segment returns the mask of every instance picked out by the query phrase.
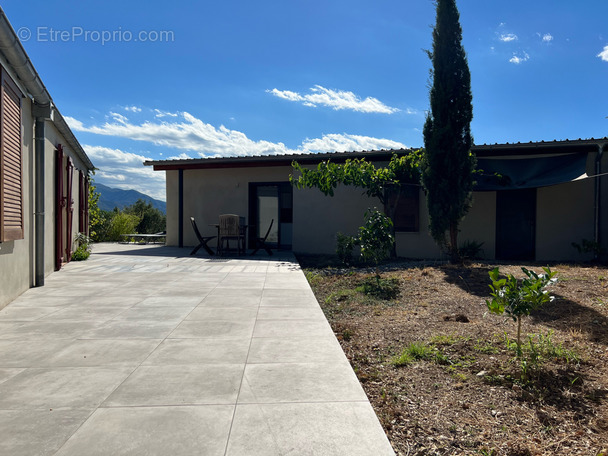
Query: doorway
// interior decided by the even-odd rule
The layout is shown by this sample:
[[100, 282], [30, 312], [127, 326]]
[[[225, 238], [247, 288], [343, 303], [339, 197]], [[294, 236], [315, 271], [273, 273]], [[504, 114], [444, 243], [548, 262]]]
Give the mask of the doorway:
[[266, 243], [273, 248], [285, 250], [291, 250], [292, 245], [293, 199], [293, 190], [290, 182], [273, 182], [269, 183], [249, 183], [249, 245], [253, 247], [257, 238], [265, 235], [272, 220], [273, 224]]
[[530, 189], [497, 191], [496, 222], [496, 259], [503, 260], [535, 260], [536, 214], [536, 188]]

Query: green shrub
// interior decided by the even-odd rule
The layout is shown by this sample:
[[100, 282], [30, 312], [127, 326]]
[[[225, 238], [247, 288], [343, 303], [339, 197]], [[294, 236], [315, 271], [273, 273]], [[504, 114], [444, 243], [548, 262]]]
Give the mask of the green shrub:
[[74, 240], [74, 244], [78, 246], [72, 254], [72, 260], [77, 261], [83, 261], [89, 258], [91, 251], [90, 242], [90, 238], [83, 233], [78, 232]]
[[485, 243], [481, 242], [467, 240], [460, 245], [459, 252], [459, 256], [463, 259], [467, 259], [471, 260], [480, 258], [483, 251], [482, 245]]
[[558, 280], [554, 277], [556, 273], [551, 271], [548, 267], [543, 269], [546, 273], [538, 275], [534, 272], [523, 267], [521, 268], [526, 277], [520, 280], [509, 274], [506, 278], [499, 279], [499, 268], [497, 267], [488, 273], [492, 282], [490, 286], [492, 299], [486, 301], [487, 307], [492, 313], [501, 314], [507, 313], [517, 324], [517, 342], [518, 356], [521, 356], [521, 318], [546, 303], [551, 301], [555, 298], [547, 293], [546, 287], [551, 285]]
[[358, 239], [353, 236], [345, 235], [339, 231], [336, 237], [337, 245], [336, 249], [336, 253], [341, 262], [346, 265], [349, 266], [353, 264], [353, 251], [355, 246], [358, 245]]
[[75, 261], [83, 261], [88, 259], [90, 255], [90, 247], [87, 245], [82, 244], [84, 245], [80, 245], [73, 253], [72, 256], [72, 260]]
[[109, 224], [109, 228], [104, 240], [106, 241], [115, 242], [122, 240], [121, 235], [126, 234], [134, 233], [137, 226], [140, 220], [136, 215], [128, 214], [121, 212], [114, 212]]
[[365, 225], [359, 228], [359, 244], [361, 248], [361, 256], [364, 261], [373, 263], [377, 266], [379, 262], [388, 257], [395, 241], [392, 233], [393, 221], [383, 213], [375, 209], [367, 209], [365, 216]]

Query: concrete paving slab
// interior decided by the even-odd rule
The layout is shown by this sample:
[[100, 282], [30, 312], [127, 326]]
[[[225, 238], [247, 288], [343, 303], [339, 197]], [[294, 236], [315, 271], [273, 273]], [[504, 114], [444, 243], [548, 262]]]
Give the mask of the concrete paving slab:
[[0, 341], [0, 367], [19, 367], [23, 368], [32, 367], [40, 367], [43, 361], [73, 342], [70, 338], [65, 340], [6, 340]]
[[52, 307], [28, 307], [8, 306], [1, 310], [0, 311], [0, 321], [34, 321], [57, 311], [57, 309]]
[[255, 320], [243, 321], [224, 321], [226, 320], [204, 321], [188, 320], [182, 322], [168, 337], [174, 339], [243, 339], [250, 340], [254, 330]]
[[126, 310], [114, 316], [113, 321], [136, 321], [140, 322], [147, 321], [180, 322], [190, 314], [195, 307], [194, 304], [190, 306], [136, 306]]
[[182, 307], [187, 306], [197, 306], [201, 302], [205, 295], [203, 293], [186, 296], [153, 296], [147, 297], [139, 301], [136, 305], [141, 307], [146, 306], [150, 307], [161, 306], [165, 307], [170, 306]]
[[[226, 308], [233, 307], [241, 308], [242, 307], [249, 307], [257, 309], [260, 304], [260, 296], [255, 294], [251, 295], [250, 296], [249, 291], [242, 293], [238, 293], [238, 289], [237, 292], [233, 294], [225, 293], [226, 294], [218, 293], [210, 294], [200, 302], [199, 306], [208, 307]], [[226, 292], [234, 290], [225, 289]]]
[[23, 410], [69, 408], [86, 408], [90, 409], [98, 407], [105, 398], [121, 383], [125, 380], [133, 370], [128, 368], [55, 368], [51, 369], [33, 368], [28, 368], [4, 382], [0, 386], [0, 409], [7, 410]]
[[349, 365], [329, 363], [276, 363], [272, 364], [247, 364], [239, 396], [238, 403], [265, 403], [341, 401], [346, 402], [367, 401], [367, 397]]
[[24, 368], [0, 368], [0, 383], [3, 383], [9, 380], [19, 374], [25, 370]]
[[318, 306], [309, 305], [305, 307], [288, 307], [284, 306], [280, 307], [272, 306], [260, 306], [257, 316], [257, 320], [317, 320], [326, 321], [325, 316]]
[[259, 314], [258, 308], [254, 306], [248, 307], [204, 307], [201, 305], [194, 309], [186, 318], [186, 320], [200, 320], [204, 321], [211, 320], [246, 321], [254, 321]]
[[14, 327], [4, 329], [0, 335], [0, 339], [10, 339], [15, 340], [26, 339], [30, 340], [35, 339], [75, 339], [81, 337], [89, 331], [99, 326], [99, 322], [80, 321], [82, 322], [64, 321], [48, 321], [41, 319], [34, 322], [26, 322]]
[[135, 370], [131, 376], [110, 395], [103, 405], [105, 407], [128, 406], [164, 406], [223, 404], [235, 404], [241, 380], [243, 367], [239, 364], [208, 364], [206, 365], [178, 365], [142, 366]]
[[143, 322], [110, 320], [96, 328], [82, 333], [81, 338], [90, 339], [164, 339], [175, 329], [178, 324], [176, 321], [147, 321]]
[[143, 363], [143, 365], [181, 365], [204, 364], [245, 364], [250, 346], [250, 342], [248, 338], [241, 339], [167, 339], [162, 342]]
[[254, 338], [263, 337], [279, 338], [292, 337], [322, 337], [331, 333], [331, 329], [326, 320], [257, 320], [253, 335]]
[[158, 347], [163, 339], [140, 339], [138, 340], [76, 340], [58, 350], [54, 353], [39, 361], [39, 366], [52, 367], [129, 367], [136, 368]]
[[81, 322], [85, 321], [96, 322], [100, 324], [109, 321], [114, 317], [125, 311], [127, 307], [123, 306], [95, 306], [85, 303], [82, 303], [58, 309], [53, 309], [52, 314], [47, 315], [44, 320], [49, 322], [68, 321], [76, 322], [81, 321]]
[[198, 407], [164, 407], [99, 409], [93, 415], [58, 452], [56, 456], [121, 456], [149, 456], [153, 455], [174, 456], [220, 456], [224, 455], [232, 419], [234, 406], [222, 406], [214, 405]]
[[226, 456], [254, 455], [277, 456], [292, 454], [300, 456], [390, 456], [394, 453], [380, 426], [372, 408], [367, 402], [330, 403], [237, 405]]
[[348, 363], [348, 361], [335, 337], [328, 335], [321, 337], [287, 338], [252, 338], [248, 358], [247, 360], [249, 364], [262, 363]]
[[42, 410], [0, 410], [0, 426], [2, 437], [0, 441], [0, 455], [26, 455], [49, 456], [54, 455], [68, 439], [92, 413], [94, 409], [83, 409], [51, 410], [46, 409]]

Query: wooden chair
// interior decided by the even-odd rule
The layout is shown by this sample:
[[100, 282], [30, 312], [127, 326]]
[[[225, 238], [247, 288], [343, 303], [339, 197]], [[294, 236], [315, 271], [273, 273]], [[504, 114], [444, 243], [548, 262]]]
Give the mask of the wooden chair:
[[264, 249], [267, 253], [269, 255], [273, 255], [269, 245], [265, 243], [271, 231], [273, 225], [274, 219], [272, 219], [268, 229], [264, 237], [257, 238], [256, 241], [256, 246], [255, 250], [250, 254], [253, 255], [259, 251], [260, 249]]
[[244, 231], [241, 226], [241, 217], [234, 214], [225, 214], [220, 216], [219, 230], [218, 239], [218, 255], [222, 254], [230, 248], [229, 244], [230, 240], [237, 240], [237, 251], [239, 255], [245, 251], [245, 236]]
[[207, 243], [211, 240], [217, 236], [205, 236], [203, 237], [197, 227], [194, 217], [190, 217], [191, 223], [196, 236], [198, 238], [199, 244], [191, 251], [190, 255], [195, 255], [201, 247], [204, 248], [209, 255], [214, 255], [214, 253], [208, 245]]

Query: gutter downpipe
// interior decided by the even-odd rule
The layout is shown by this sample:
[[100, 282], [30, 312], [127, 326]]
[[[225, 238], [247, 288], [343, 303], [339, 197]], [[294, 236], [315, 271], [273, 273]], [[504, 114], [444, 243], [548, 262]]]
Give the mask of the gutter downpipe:
[[44, 262], [45, 244], [45, 232], [44, 228], [45, 224], [45, 128], [45, 117], [36, 117], [35, 120], [35, 220], [35, 280], [34, 287], [44, 286], [45, 272]]
[[601, 163], [606, 143], [598, 143], [598, 153], [595, 162], [595, 175], [598, 176], [595, 180], [595, 209], [594, 240], [599, 249], [595, 254], [595, 260], [600, 260], [601, 234], [601, 177], [599, 176], [601, 173]]

